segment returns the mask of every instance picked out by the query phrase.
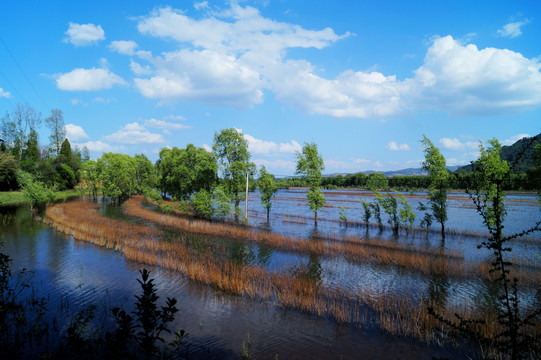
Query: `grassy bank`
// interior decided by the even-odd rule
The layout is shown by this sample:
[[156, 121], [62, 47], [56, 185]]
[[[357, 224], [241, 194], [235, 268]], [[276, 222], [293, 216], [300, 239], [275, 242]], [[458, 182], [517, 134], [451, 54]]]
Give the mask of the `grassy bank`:
[[[30, 205], [30, 201], [25, 197], [23, 191], [12, 191], [8, 192], [0, 192], [0, 207], [5, 206], [19, 206], [27, 204]], [[55, 193], [56, 198], [56, 202], [64, 202], [70, 199], [74, 199], [80, 197], [80, 193], [76, 190], [67, 190], [65, 191], [60, 191]]]

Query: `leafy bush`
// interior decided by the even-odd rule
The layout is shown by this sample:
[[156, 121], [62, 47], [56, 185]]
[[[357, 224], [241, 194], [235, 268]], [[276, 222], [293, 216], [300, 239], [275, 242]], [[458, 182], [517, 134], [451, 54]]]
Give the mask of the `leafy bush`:
[[197, 215], [203, 218], [210, 219], [214, 213], [213, 206], [213, 202], [212, 195], [207, 191], [203, 189], [196, 193], [191, 196], [191, 202]]

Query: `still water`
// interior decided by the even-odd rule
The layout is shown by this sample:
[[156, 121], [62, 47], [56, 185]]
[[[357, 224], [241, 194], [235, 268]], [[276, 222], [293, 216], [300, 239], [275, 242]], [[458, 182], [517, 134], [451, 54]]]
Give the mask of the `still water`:
[[[243, 340], [251, 339], [250, 355], [256, 359], [307, 359], [356, 359], [360, 356], [376, 359], [429, 359], [433, 357], [461, 357], [455, 351], [419, 344], [409, 340], [388, 336], [369, 325], [362, 327], [339, 325], [332, 321], [293, 311], [287, 311], [269, 301], [256, 301], [223, 293], [187, 280], [177, 273], [158, 268], [150, 268], [162, 298], [177, 297], [180, 310], [173, 328], [184, 328], [189, 334], [186, 348], [190, 358], [237, 359], [241, 357]], [[70, 312], [61, 314], [65, 326], [72, 314], [93, 303], [104, 309], [119, 305], [129, 308], [133, 302], [133, 295], [139, 293], [138, 276], [139, 265], [110, 250], [77, 241], [56, 232], [34, 220], [28, 208], [0, 209], [2, 216], [2, 236], [5, 252], [12, 257], [14, 271], [25, 267], [34, 272], [33, 284], [38, 295], [47, 297], [52, 314], [67, 306]], [[427, 292], [442, 288], [451, 302], [476, 302], [487, 285], [475, 280], [461, 281], [424, 278], [418, 275], [370, 264], [353, 263], [340, 259], [278, 251], [257, 246], [228, 242], [224, 255], [241, 263], [260, 266], [272, 271], [296, 271], [300, 269], [314, 269], [323, 284], [355, 291], [403, 293], [414, 301], [421, 301]], [[249, 198], [249, 223], [262, 230], [304, 237], [319, 237], [329, 233], [400, 241], [417, 246], [439, 248], [441, 243], [437, 230], [428, 237], [420, 231], [394, 239], [389, 229], [379, 232], [376, 227], [351, 226], [346, 228], [337, 221], [340, 206], [345, 207], [349, 221], [361, 221], [361, 200], [372, 201], [373, 197], [365, 193], [325, 192], [328, 205], [319, 212], [319, 225], [315, 229], [305, 196], [306, 190], [280, 190], [273, 201], [269, 224], [256, 191]], [[476, 249], [483, 231], [479, 217], [463, 193], [450, 195], [448, 228], [453, 229], [444, 246], [463, 253], [465, 258], [481, 259], [488, 254]], [[506, 231], [517, 231], [539, 220], [541, 214], [536, 197], [532, 195], [509, 195]], [[527, 240], [513, 243], [513, 256], [528, 257], [541, 252], [539, 234]], [[102, 214], [124, 221], [136, 221], [123, 215], [118, 207], [103, 204]], [[224, 241], [201, 236], [188, 236], [184, 239], [205, 252], [205, 241]], [[415, 210], [424, 193], [417, 193], [407, 199]], [[169, 233], [172, 238], [179, 234]]]
[[[446, 350], [435, 346], [429, 347], [404, 339], [388, 336], [369, 326], [364, 328], [338, 325], [334, 322], [294, 311], [287, 311], [268, 302], [260, 302], [222, 293], [189, 281], [176, 273], [157, 268], [150, 268], [162, 300], [167, 296], [177, 298], [180, 309], [173, 328], [184, 328], [189, 334], [185, 347], [191, 359], [240, 359], [242, 352], [242, 342], [249, 337], [252, 345], [250, 351], [253, 359], [293, 359], [357, 359], [361, 356], [374, 359], [430, 359], [434, 356], [453, 356]], [[1, 236], [5, 252], [13, 259], [12, 268], [13, 272], [25, 268], [34, 272], [33, 289], [38, 295], [48, 298], [48, 307], [51, 313], [61, 313], [60, 327], [65, 326], [73, 314], [91, 304], [105, 309], [119, 304], [128, 308], [133, 302], [133, 295], [140, 293], [137, 281], [139, 264], [128, 261], [113, 251], [77, 241], [58, 233], [35, 221], [27, 208], [0, 209], [2, 227]], [[67, 305], [68, 313], [59, 310]]]

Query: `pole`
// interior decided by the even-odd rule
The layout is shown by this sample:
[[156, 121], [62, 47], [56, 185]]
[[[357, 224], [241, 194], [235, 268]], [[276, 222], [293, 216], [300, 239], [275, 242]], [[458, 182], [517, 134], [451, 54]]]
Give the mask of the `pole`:
[[247, 171], [246, 174], [246, 189], [245, 206], [245, 213], [246, 221], [248, 221], [248, 199], [249, 181], [249, 171]]

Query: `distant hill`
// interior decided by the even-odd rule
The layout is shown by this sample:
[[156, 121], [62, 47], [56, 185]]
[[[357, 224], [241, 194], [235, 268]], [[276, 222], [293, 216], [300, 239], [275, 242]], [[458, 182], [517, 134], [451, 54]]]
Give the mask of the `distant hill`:
[[[510, 164], [512, 164], [518, 156], [531, 141], [531, 137], [527, 137], [519, 140], [513, 144], [508, 146], [502, 146], [501, 153], [501, 159], [506, 160]], [[534, 146], [529, 146], [531, 147], [527, 148], [523, 155], [517, 163], [514, 172], [517, 173], [523, 173], [530, 169], [534, 166], [534, 159], [535, 153]], [[467, 166], [460, 167], [456, 172], [471, 172], [471, 165], [465, 165]], [[541, 133], [535, 136], [535, 140], [539, 143], [541, 143]]]
[[[405, 169], [389, 171], [383, 171], [386, 177], [400, 176], [423, 175], [427, 175], [428, 173], [420, 168], [407, 168]], [[335, 177], [339, 175], [345, 177], [348, 175], [353, 175], [350, 173], [334, 173], [330, 174], [326, 174], [322, 176], [327, 177]], [[460, 167], [456, 166], [448, 166], [447, 169], [451, 171], [455, 171]], [[376, 172], [383, 172], [381, 171], [368, 170], [366, 171], [362, 171], [362, 173], [368, 174]]]

